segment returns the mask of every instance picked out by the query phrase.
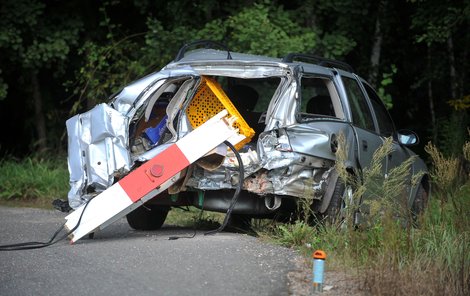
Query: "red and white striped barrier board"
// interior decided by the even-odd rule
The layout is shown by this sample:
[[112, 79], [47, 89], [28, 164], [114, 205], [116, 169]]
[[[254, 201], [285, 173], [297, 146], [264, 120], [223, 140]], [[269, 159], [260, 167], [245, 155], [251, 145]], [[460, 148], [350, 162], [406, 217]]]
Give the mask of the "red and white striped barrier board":
[[[190, 133], [133, 171], [116, 183], [92, 199], [86, 207], [78, 227], [70, 236], [72, 243], [89, 233], [97, 229], [103, 229], [118, 219], [123, 217], [147, 201], [168, 188], [180, 178], [180, 172], [185, 168], [209, 152], [220, 144], [227, 140], [234, 145], [245, 139], [232, 125], [236, 118], [227, 118], [227, 111], [223, 110]], [[66, 217], [66, 229], [71, 230], [76, 226], [85, 207], [84, 204]]]

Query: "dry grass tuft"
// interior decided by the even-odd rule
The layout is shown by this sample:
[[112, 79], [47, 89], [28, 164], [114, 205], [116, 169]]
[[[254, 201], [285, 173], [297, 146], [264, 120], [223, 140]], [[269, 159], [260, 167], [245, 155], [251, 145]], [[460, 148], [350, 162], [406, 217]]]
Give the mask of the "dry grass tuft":
[[459, 159], [452, 157], [447, 158], [438, 150], [436, 146], [429, 142], [425, 147], [425, 151], [432, 157], [433, 167], [431, 171], [431, 178], [433, 179], [435, 187], [442, 197], [447, 200], [447, 193], [453, 193], [455, 189], [459, 174]]
[[363, 289], [373, 295], [408, 295], [412, 296], [419, 295], [464, 295], [457, 292], [455, 283], [449, 282], [449, 278], [445, 271], [442, 271], [437, 265], [433, 264], [427, 260], [418, 260], [409, 263], [403, 267], [397, 262], [396, 254], [390, 254], [393, 256], [388, 256], [388, 254], [382, 254], [369, 268], [365, 273], [363, 285]]

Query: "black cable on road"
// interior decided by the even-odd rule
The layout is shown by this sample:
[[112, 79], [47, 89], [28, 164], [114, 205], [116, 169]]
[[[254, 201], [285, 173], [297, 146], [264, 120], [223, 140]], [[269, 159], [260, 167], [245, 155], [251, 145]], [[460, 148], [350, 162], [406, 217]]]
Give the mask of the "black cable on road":
[[78, 228], [81, 222], [81, 220], [86, 209], [91, 200], [90, 198], [86, 203], [77, 223], [73, 228], [61, 237], [59, 239], [55, 240], [57, 236], [65, 227], [65, 223], [61, 225], [47, 242], [33, 242], [35, 241], [30, 242], [18, 243], [14, 244], [0, 245], [0, 251], [11, 251], [26, 250], [37, 249], [47, 247], [53, 245], [58, 242], [63, 240], [66, 238]]

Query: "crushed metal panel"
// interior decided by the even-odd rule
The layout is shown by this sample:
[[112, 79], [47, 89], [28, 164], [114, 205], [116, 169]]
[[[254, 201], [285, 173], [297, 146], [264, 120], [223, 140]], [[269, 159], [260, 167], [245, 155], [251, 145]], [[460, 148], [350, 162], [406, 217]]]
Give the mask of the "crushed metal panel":
[[[260, 134], [258, 142], [257, 152], [250, 149], [241, 153], [243, 162], [247, 165], [247, 177], [244, 183], [245, 190], [262, 196], [270, 194], [289, 196], [295, 196], [301, 198], [320, 199], [325, 191], [329, 174], [334, 164], [334, 156], [331, 160], [330, 139], [327, 133], [320, 130], [309, 128], [303, 129], [297, 126], [264, 132]], [[234, 188], [237, 171], [233, 170], [238, 166], [228, 154], [223, 165], [215, 171], [209, 172], [200, 168], [195, 170], [187, 185], [202, 190], [213, 190]], [[289, 138], [297, 138], [296, 141], [307, 141], [304, 146], [296, 142], [292, 143]], [[313, 130], [318, 132], [309, 139]], [[316, 154], [318, 155], [309, 155], [309, 153]], [[320, 152], [316, 150], [326, 150]], [[320, 156], [328, 156], [326, 158]]]
[[129, 121], [134, 114], [159, 87], [170, 77], [197, 76], [196, 72], [189, 67], [185, 67], [180, 69], [168, 71], [162, 71], [151, 74], [132, 83], [126, 87], [114, 97], [110, 105], [104, 104], [97, 105], [91, 110], [85, 113], [76, 115], [66, 122], [69, 140], [68, 155], [71, 188], [68, 194], [69, 203], [72, 208], [76, 208], [97, 193], [102, 191], [113, 184], [115, 175], [121, 176], [129, 171], [133, 163], [130, 153], [128, 133]]
[[[123, 88], [121, 92], [113, 99], [112, 105], [115, 109], [124, 114], [130, 111], [136, 99], [148, 85], [154, 81], [167, 77], [159, 72], [158, 73], [154, 73], [144, 77], [138, 80]], [[163, 84], [163, 81], [159, 82]]]
[[252, 65], [248, 66], [245, 64], [241, 63], [237, 65], [229, 65], [225, 66], [220, 63], [215, 64], [217, 65], [192, 65], [192, 68], [202, 75], [217, 76], [222, 76], [244, 78], [249, 79], [254, 78], [277, 77], [283, 77], [288, 74], [292, 70], [286, 66], [280, 67], [274, 66]]
[[[318, 121], [294, 125], [286, 128], [286, 133], [293, 151], [330, 160], [335, 160], [336, 158], [334, 150], [337, 148], [337, 139], [340, 134], [346, 135], [345, 136], [347, 144], [354, 143], [353, 134], [351, 127], [340, 120], [320, 120]], [[355, 148], [351, 145], [348, 145], [348, 149]]]
[[81, 156], [80, 141], [81, 141], [79, 136], [80, 132], [79, 115], [73, 117], [66, 121], [66, 125], [68, 134], [68, 168], [70, 176], [70, 189], [68, 193], [68, 197], [70, 206], [74, 208], [78, 207], [83, 201], [81, 197], [86, 181], [86, 176], [84, 173], [84, 160]]
[[128, 126], [126, 117], [106, 104], [100, 104], [91, 110], [85, 113], [77, 115], [67, 121], [67, 131], [69, 136], [68, 161], [70, 176], [70, 181], [71, 189], [68, 194], [69, 203], [72, 208], [76, 208], [86, 200], [85, 194], [87, 188], [91, 186], [99, 192], [110, 186], [114, 180], [113, 174], [119, 171], [129, 171], [131, 163], [128, 148], [128, 143], [127, 130]]
[[147, 93], [151, 88], [156, 89], [164, 83], [166, 78], [185, 76], [196, 76], [198, 75], [191, 67], [187, 66], [173, 70], [163, 70], [157, 73], [153, 73], [138, 80], [123, 88], [113, 99], [110, 105], [115, 109], [123, 114], [127, 114], [133, 110], [138, 109], [143, 102], [143, 100], [135, 101], [146, 95], [149, 95], [153, 92]]
[[296, 100], [298, 93], [297, 89], [298, 85], [292, 74], [288, 74], [281, 81], [281, 85], [276, 91], [268, 107], [266, 114], [266, 130], [271, 130], [276, 129], [282, 127], [289, 126], [296, 123], [295, 112], [293, 112], [295, 108]]

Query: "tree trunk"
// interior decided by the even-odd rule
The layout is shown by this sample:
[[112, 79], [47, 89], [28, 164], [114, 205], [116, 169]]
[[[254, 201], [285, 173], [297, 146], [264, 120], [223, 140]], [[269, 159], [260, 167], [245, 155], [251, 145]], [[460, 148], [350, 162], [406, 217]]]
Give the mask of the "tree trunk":
[[465, 83], [467, 80], [468, 70], [467, 63], [468, 57], [469, 51], [468, 53], [469, 41], [469, 36], [470, 34], [466, 34], [466, 36], [464, 42], [463, 51], [459, 60], [461, 61], [460, 66], [460, 71], [459, 75], [458, 75], [460, 79], [459, 82], [459, 86], [458, 90], [462, 97], [466, 95], [465, 90]]
[[[430, 112], [431, 120], [432, 139], [434, 143], [437, 143], [437, 129], [435, 112], [433, 95], [432, 86], [432, 74], [428, 74], [429, 75], [427, 81], [427, 88], [429, 107]], [[431, 45], [428, 44], [427, 49], [427, 71], [428, 73], [432, 73], [431, 64], [432, 57], [431, 54]]]
[[381, 29], [381, 25], [380, 21], [382, 13], [383, 8], [385, 4], [384, 1], [380, 1], [379, 5], [375, 24], [375, 28], [373, 42], [372, 50], [370, 59], [371, 67], [369, 74], [368, 80], [371, 85], [376, 88], [377, 86], [377, 80], [379, 69], [379, 65], [381, 54], [381, 48], [383, 37], [383, 33]]
[[[469, 56], [468, 48], [470, 45], [469, 40], [470, 42], [470, 34], [465, 34], [464, 40], [463, 43], [463, 50], [459, 59], [460, 63], [459, 62], [460, 68], [458, 77], [460, 78], [459, 82], [459, 86], [458, 91], [461, 95], [461, 97], [462, 97], [468, 94], [466, 93], [465, 93], [467, 77], [468, 75], [468, 54]], [[467, 21], [463, 22], [463, 27], [467, 27], [468, 28], [469, 23], [470, 22]]]
[[450, 83], [452, 99], [456, 99], [460, 98], [460, 94], [458, 94], [458, 82], [456, 73], [455, 62], [454, 50], [453, 41], [452, 35], [451, 34], [447, 40], [447, 44], [449, 57], [450, 77]]
[[45, 117], [42, 108], [42, 97], [40, 92], [40, 88], [36, 72], [31, 71], [31, 77], [32, 95], [34, 103], [34, 115], [35, 113], [34, 122], [35, 126], [37, 135], [37, 140], [35, 144], [38, 148], [39, 153], [45, 152], [47, 149], [47, 132], [46, 128]]

